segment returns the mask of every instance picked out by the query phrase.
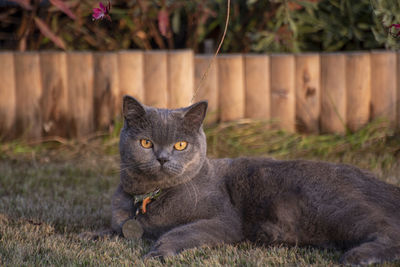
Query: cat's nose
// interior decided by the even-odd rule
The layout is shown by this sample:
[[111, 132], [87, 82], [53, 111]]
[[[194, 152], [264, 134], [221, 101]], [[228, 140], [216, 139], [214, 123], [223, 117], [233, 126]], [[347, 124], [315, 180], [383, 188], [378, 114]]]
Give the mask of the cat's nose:
[[167, 161], [168, 163], [169, 159], [165, 157], [161, 157], [156, 159], [160, 162], [161, 165], [164, 165]]

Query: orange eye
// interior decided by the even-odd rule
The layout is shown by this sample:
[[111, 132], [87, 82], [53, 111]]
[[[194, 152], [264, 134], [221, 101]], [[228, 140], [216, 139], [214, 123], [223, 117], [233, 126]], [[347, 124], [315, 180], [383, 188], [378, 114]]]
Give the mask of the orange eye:
[[185, 141], [181, 141], [176, 143], [175, 142], [174, 148], [179, 151], [180, 151], [184, 150], [187, 146], [187, 142]]
[[140, 142], [141, 146], [147, 149], [151, 148], [153, 145], [151, 141], [146, 139], [141, 139]]

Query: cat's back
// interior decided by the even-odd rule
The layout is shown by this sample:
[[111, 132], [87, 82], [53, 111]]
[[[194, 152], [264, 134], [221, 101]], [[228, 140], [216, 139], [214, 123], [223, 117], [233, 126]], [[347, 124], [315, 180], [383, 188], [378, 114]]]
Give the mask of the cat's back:
[[311, 244], [330, 247], [334, 243], [326, 244], [326, 240], [332, 240], [339, 243], [352, 235], [352, 239], [356, 239], [366, 233], [351, 226], [359, 226], [363, 229], [369, 229], [379, 225], [390, 225], [398, 230], [400, 223], [400, 188], [387, 184], [377, 179], [371, 174], [356, 167], [348, 165], [323, 162], [298, 160], [288, 161], [260, 158], [239, 158], [230, 160], [222, 176], [231, 202], [241, 216], [245, 236], [251, 240], [263, 240], [274, 243], [299, 244], [307, 245]]
[[400, 207], [400, 188], [386, 183], [376, 178], [373, 174], [369, 172], [350, 165], [317, 161], [297, 160], [276, 160], [269, 158], [239, 158], [226, 161], [223, 176], [229, 191], [233, 199], [238, 202], [247, 201], [253, 201], [259, 199], [276, 199], [277, 196], [290, 196], [300, 202], [304, 201], [308, 203], [333, 203], [343, 201], [357, 201], [365, 203], [365, 205], [373, 205], [378, 204], [386, 210], [397, 214]]

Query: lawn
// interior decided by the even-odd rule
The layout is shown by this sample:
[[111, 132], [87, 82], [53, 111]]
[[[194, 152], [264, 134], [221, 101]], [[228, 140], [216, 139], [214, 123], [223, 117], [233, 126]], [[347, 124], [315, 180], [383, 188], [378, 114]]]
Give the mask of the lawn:
[[[228, 265], [250, 266], [291, 264], [303, 266], [316, 265], [337, 265], [342, 252], [312, 248], [284, 247], [261, 247], [248, 243], [210, 248], [206, 247], [188, 250], [175, 257], [167, 259], [163, 262], [156, 260], [143, 261], [142, 257], [150, 249], [151, 243], [147, 241], [135, 241], [117, 237], [100, 239], [96, 241], [83, 240], [79, 239], [79, 233], [107, 228], [110, 222], [110, 198], [119, 181], [119, 163], [117, 130], [109, 135], [99, 135], [83, 140], [48, 139], [38, 143], [14, 142], [0, 143], [0, 265], [26, 266], [43, 265], [111, 265], [160, 266], [165, 264], [170, 266], [205, 265], [211, 266]], [[209, 145], [208, 152], [210, 157], [232, 157], [249, 155], [266, 156], [287, 159], [299, 158], [349, 163], [372, 171], [380, 178], [390, 183], [400, 185], [400, 134], [388, 129], [384, 122], [374, 122], [358, 132], [344, 135], [329, 135], [311, 136], [292, 134], [274, 130], [267, 130], [268, 126], [264, 122], [243, 121], [235, 123], [226, 124], [210, 127], [206, 130]]]

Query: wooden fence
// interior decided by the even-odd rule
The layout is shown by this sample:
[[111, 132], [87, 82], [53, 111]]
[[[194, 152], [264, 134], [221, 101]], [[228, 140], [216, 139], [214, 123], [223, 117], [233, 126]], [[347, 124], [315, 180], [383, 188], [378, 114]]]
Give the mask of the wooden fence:
[[[190, 50], [149, 52], [127, 51], [102, 53], [98, 52], [34, 52], [22, 53], [0, 52], [0, 137], [8, 139], [16, 138], [35, 139], [45, 136], [82, 137], [97, 131], [107, 130], [120, 113], [122, 95], [130, 94], [150, 106], [175, 108], [189, 105], [212, 56], [195, 55]], [[208, 99], [209, 103], [208, 123], [236, 120], [243, 118], [271, 119], [277, 122], [277, 126], [288, 131], [299, 131], [309, 133], [343, 133], [347, 129], [355, 131], [374, 118], [384, 117], [395, 127], [400, 125], [400, 57], [396, 52], [377, 51], [373, 52], [342, 53], [249, 55], [235, 54], [220, 55], [208, 72], [194, 100]]]

